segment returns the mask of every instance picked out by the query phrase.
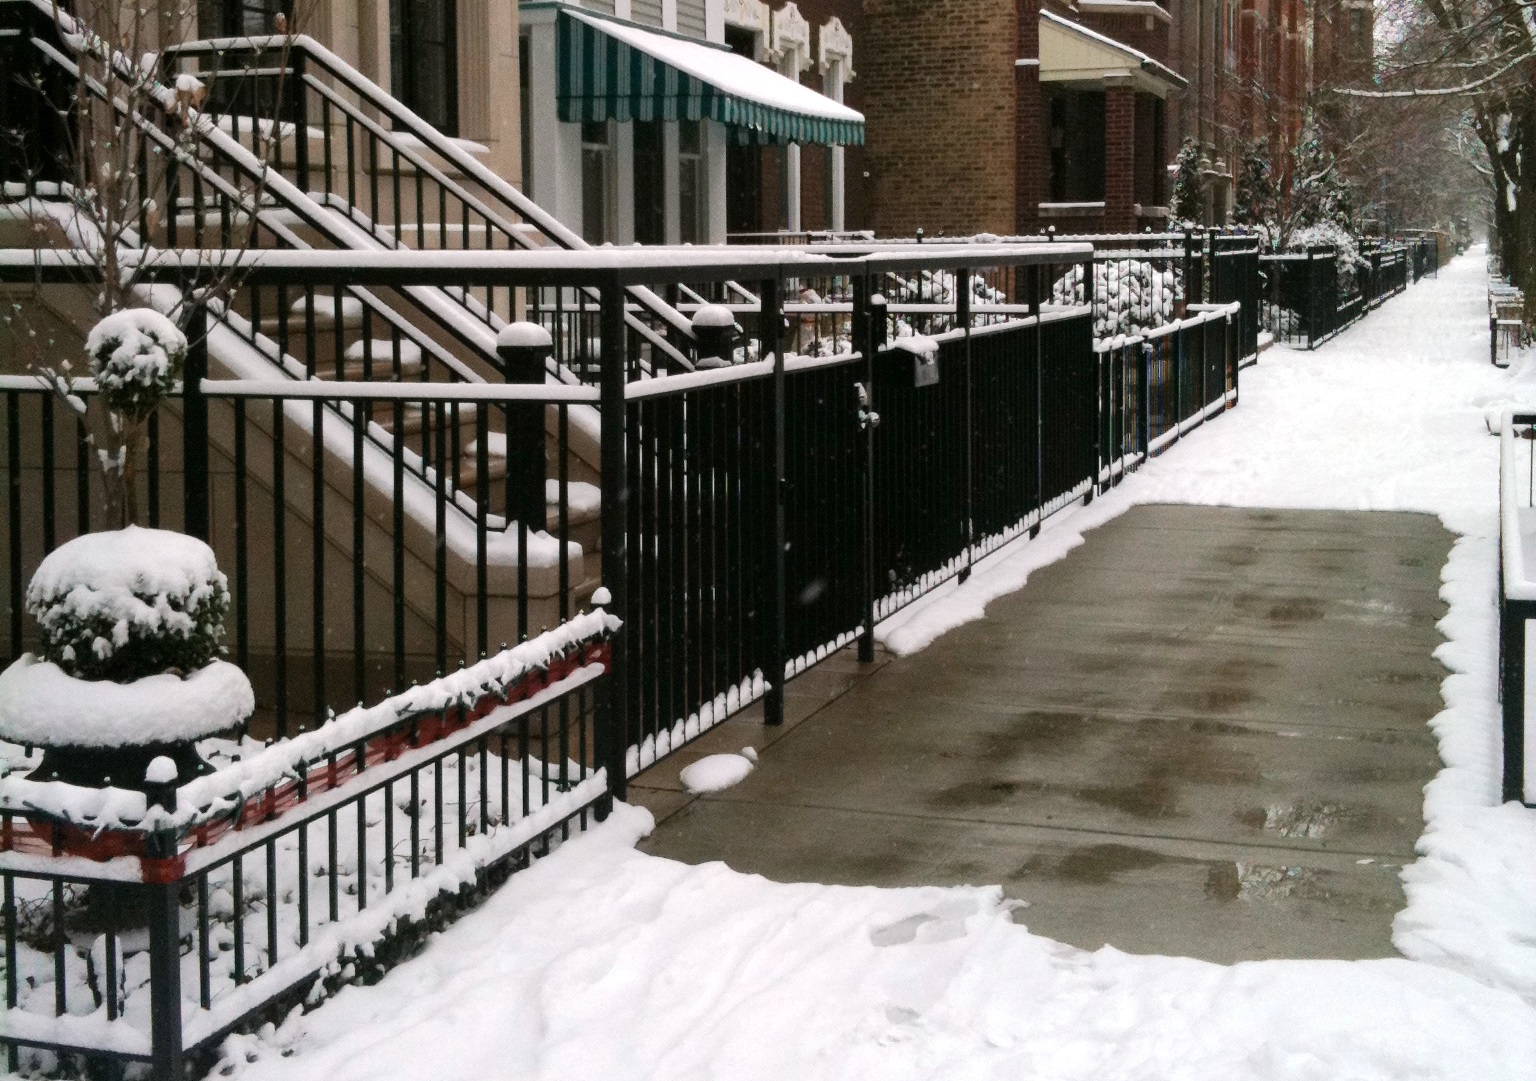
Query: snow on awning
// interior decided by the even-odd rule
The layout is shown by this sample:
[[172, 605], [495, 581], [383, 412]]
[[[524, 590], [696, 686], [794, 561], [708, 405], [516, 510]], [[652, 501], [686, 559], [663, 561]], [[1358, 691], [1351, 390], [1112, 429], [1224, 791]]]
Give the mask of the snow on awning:
[[714, 120], [732, 128], [743, 141], [859, 145], [864, 143], [864, 116], [753, 61], [716, 46], [584, 12], [561, 9], [557, 23], [559, 118], [566, 122], [650, 120]]
[[1041, 82], [1096, 83], [1111, 77], [1129, 77], [1137, 90], [1164, 98], [1171, 91], [1185, 88], [1187, 81], [1170, 69], [1143, 53], [1095, 31], [1049, 12], [1041, 11], [1039, 26], [1039, 78]]

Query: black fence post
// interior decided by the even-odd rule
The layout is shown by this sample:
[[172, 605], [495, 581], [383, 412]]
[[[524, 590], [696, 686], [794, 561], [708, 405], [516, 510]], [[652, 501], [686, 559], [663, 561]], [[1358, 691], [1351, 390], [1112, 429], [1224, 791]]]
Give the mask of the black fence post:
[[[296, 182], [302, 192], [309, 192], [309, 156], [308, 121], [305, 88], [305, 54], [300, 48], [290, 48], [289, 53], [291, 68], [292, 99], [282, 111], [292, 111], [295, 134], [295, 168]], [[395, 212], [398, 218], [400, 212], [397, 206]], [[280, 115], [273, 120], [281, 121]]]
[[1149, 459], [1151, 455], [1151, 441], [1150, 390], [1153, 349], [1150, 343], [1143, 342], [1138, 350], [1141, 359], [1138, 392], [1138, 403], [1141, 450], [1144, 459]]
[[[509, 429], [506, 433], [506, 465], [511, 481], [510, 504], [507, 509], [507, 520], [526, 524], [530, 532], [545, 529], [547, 510], [546, 484], [547, 466], [546, 406], [539, 402], [519, 403], [508, 410]], [[552, 339], [542, 327], [523, 323], [511, 323], [498, 335], [497, 350], [508, 384], [542, 384], [545, 380], [546, 366], [553, 349]], [[487, 468], [485, 447], [477, 447], [477, 469]]]
[[1527, 610], [1525, 605], [1510, 602], [1503, 594], [1502, 574], [1500, 588], [1500, 679], [1503, 739], [1502, 797], [1503, 801], [1524, 800], [1524, 730], [1526, 627]]
[[1308, 350], [1315, 348], [1319, 337], [1318, 316], [1318, 282], [1316, 272], [1316, 249], [1309, 247], [1306, 254], [1305, 271], [1307, 303], [1307, 328]]
[[[861, 430], [858, 443], [861, 480], [859, 502], [859, 551], [862, 627], [858, 640], [858, 661], [871, 664], [874, 660], [875, 589], [874, 550], [874, 485], [873, 454], [874, 404], [873, 400], [875, 344], [874, 321], [877, 315], [872, 311], [870, 281], [866, 272], [853, 277], [853, 330], [857, 347], [863, 354], [858, 420]], [[882, 308], [878, 317], [883, 321], [885, 316]]]
[[[179, 881], [145, 883], [150, 951], [151, 1074], [153, 1081], [183, 1081], [183, 1050], [179, 892]], [[150, 834], [147, 840], [147, 854], [160, 868], [169, 864], [176, 855], [176, 839], [174, 833], [163, 831]]]
[[[616, 277], [604, 283], [600, 291], [601, 372], [600, 377], [601, 433], [600, 437], [602, 569], [602, 581], [610, 596], [605, 609], [622, 620], [628, 618], [627, 545], [628, 508], [631, 496], [627, 486], [626, 437], [627, 420], [624, 292]], [[609, 797], [598, 809], [599, 820], [606, 817], [613, 799], [623, 800], [627, 792], [627, 752], [629, 737], [628, 627], [621, 626], [610, 641], [611, 657], [606, 694], [601, 696], [595, 735], [597, 760], [606, 767]]]
[[208, 418], [207, 401], [200, 386], [207, 375], [207, 309], [201, 301], [195, 301], [190, 305], [185, 332], [189, 344], [183, 372], [183, 434], [184, 532], [205, 542], [210, 534]]
[[959, 582], [968, 580], [974, 560], [975, 533], [974, 518], [975, 483], [974, 478], [974, 401], [972, 323], [972, 272], [968, 267], [954, 270], [956, 319], [963, 331], [964, 434], [963, 467], [966, 564], [959, 574]]
[[761, 349], [771, 351], [773, 363], [772, 386], [773, 402], [770, 492], [772, 504], [771, 535], [772, 553], [770, 563], [768, 646], [765, 668], [764, 724], [781, 725], [784, 719], [783, 688], [787, 664], [786, 593], [787, 589], [785, 490], [785, 422], [784, 331], [782, 312], [782, 281], [776, 278], [762, 282], [760, 295]]

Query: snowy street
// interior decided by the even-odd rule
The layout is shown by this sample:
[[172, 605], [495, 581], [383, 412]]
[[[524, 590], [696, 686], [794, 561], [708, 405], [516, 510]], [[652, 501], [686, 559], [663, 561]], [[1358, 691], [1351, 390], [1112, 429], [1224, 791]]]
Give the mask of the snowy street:
[[1425, 790], [1418, 858], [1400, 871], [1407, 903], [1391, 926], [1400, 959], [1214, 962], [1071, 947], [1030, 931], [1030, 917], [993, 886], [885, 888], [776, 883], [713, 863], [692, 866], [636, 851], [653, 819], [632, 806], [533, 865], [373, 987], [348, 987], [318, 1010], [252, 1037], [231, 1037], [220, 1072], [252, 1081], [554, 1078], [895, 1081], [908, 1078], [1177, 1079], [1526, 1079], [1536, 1061], [1536, 812], [1498, 802], [1497, 608], [1498, 444], [1485, 418], [1510, 404], [1536, 405], [1536, 354], [1504, 372], [1488, 365], [1485, 262], [1476, 248], [1312, 353], [1274, 347], [1242, 375], [1241, 406], [1178, 443], [1106, 497], [1052, 519], [1038, 540], [1017, 542], [992, 555], [964, 585], [944, 588], [879, 628], [881, 641], [897, 655], [921, 650], [1083, 543], [1083, 534], [1144, 503], [1432, 513], [1457, 538], [1441, 573], [1443, 710], [1428, 718], [1443, 765]]

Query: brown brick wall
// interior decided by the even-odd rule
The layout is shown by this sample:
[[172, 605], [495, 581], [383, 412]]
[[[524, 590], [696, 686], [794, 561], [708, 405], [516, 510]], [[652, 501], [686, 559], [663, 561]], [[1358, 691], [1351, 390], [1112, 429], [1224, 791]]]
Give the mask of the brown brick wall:
[[1111, 231], [1133, 231], [1135, 227], [1134, 205], [1135, 195], [1134, 183], [1136, 106], [1134, 90], [1128, 86], [1109, 86], [1106, 90], [1106, 112], [1105, 117], [1106, 141], [1105, 222]]
[[[1015, 171], [1016, 206], [1013, 232], [1022, 235], [1034, 235], [1043, 224], [1038, 215], [1038, 204], [1046, 198], [1049, 178], [1044, 105], [1038, 66], [1029, 65], [1015, 68], [1015, 108], [1016, 122]], [[1017, 0], [1016, 57], [1039, 60], [1039, 0]]]
[[1015, 0], [864, 0], [864, 36], [855, 39], [855, 66], [863, 102], [878, 103], [869, 110], [865, 167], [870, 173], [871, 222], [881, 235], [909, 235], [921, 227], [928, 235], [1015, 231], [1017, 109]]

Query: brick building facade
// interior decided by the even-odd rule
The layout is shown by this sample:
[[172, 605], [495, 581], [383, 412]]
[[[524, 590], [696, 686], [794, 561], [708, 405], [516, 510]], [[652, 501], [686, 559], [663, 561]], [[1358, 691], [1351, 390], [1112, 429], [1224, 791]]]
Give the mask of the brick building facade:
[[1375, 11], [1367, 0], [1196, 0], [1169, 0], [1172, 17], [1172, 54], [1191, 82], [1187, 92], [1172, 103], [1170, 126], [1175, 142], [1192, 137], [1201, 148], [1205, 222], [1218, 225], [1231, 219], [1238, 166], [1244, 142], [1263, 138], [1283, 183], [1292, 147], [1318, 87], [1365, 84], [1370, 78]]
[[862, 77], [867, 116], [870, 219], [881, 235], [993, 232], [1032, 234], [1049, 225], [1065, 232], [1129, 231], [1165, 221], [1168, 147], [1165, 100], [1185, 81], [1167, 65], [1169, 14], [1152, 0], [1079, 0], [1072, 5], [1043, 0], [865, 0]]

